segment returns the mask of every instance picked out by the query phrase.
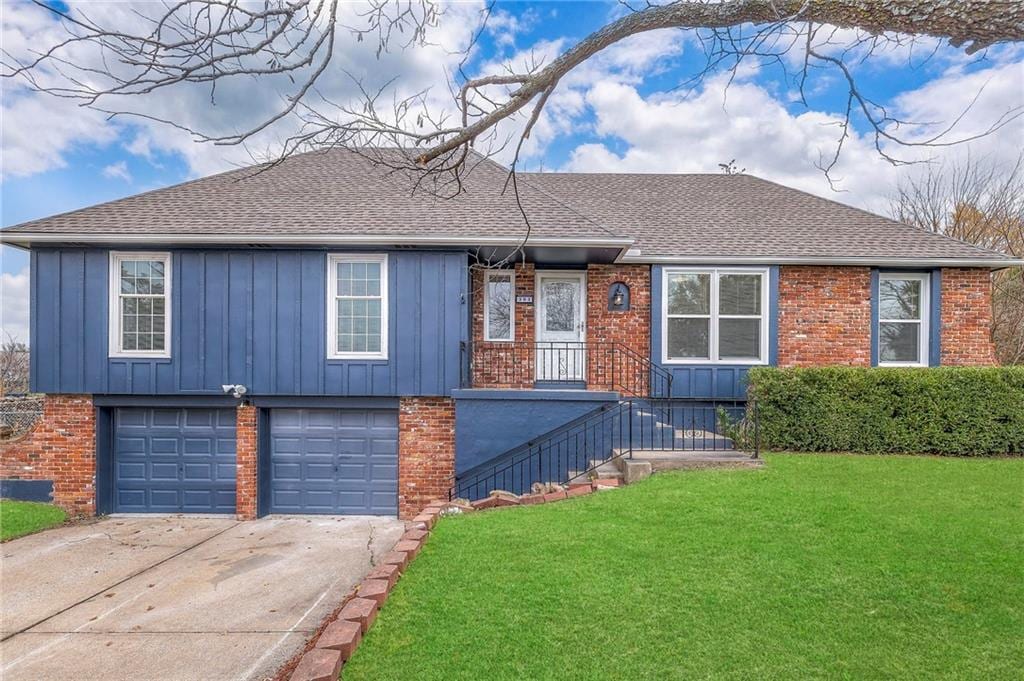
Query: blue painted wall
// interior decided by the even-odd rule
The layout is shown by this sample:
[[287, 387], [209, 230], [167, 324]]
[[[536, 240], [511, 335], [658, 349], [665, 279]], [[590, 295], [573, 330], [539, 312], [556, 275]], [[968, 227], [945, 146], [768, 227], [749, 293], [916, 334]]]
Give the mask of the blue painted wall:
[[220, 394], [223, 383], [244, 383], [253, 395], [448, 395], [459, 383], [460, 341], [468, 339], [467, 258], [462, 252], [397, 251], [389, 253], [389, 360], [327, 360], [325, 346], [326, 251], [314, 250], [173, 250], [171, 359], [108, 358], [108, 251], [99, 249], [41, 249], [32, 251], [32, 389], [41, 392], [112, 394]]
[[[651, 361], [673, 373], [672, 396], [682, 398], [719, 399], [746, 399], [746, 375], [751, 365], [727, 364], [696, 364], [692, 365], [664, 364], [662, 360], [662, 326], [664, 322], [661, 315], [663, 296], [663, 266], [656, 265], [652, 268]], [[769, 268], [769, 318], [768, 351], [769, 365], [777, 365], [778, 336], [778, 299], [779, 267], [773, 266]]]
[[543, 391], [460, 390], [455, 392], [456, 430], [456, 474], [465, 471], [606, 404], [618, 401], [615, 393], [578, 394], [575, 398], [570, 391]]

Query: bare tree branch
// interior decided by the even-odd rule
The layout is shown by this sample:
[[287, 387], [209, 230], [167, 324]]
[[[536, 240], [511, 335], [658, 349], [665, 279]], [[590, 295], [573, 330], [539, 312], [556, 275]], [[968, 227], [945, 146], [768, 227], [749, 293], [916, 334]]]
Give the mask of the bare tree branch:
[[[930, 165], [926, 173], [918, 177], [909, 177], [901, 183], [891, 201], [891, 212], [898, 221], [965, 241], [1018, 258], [1024, 258], [1024, 154], [1011, 167], [986, 159], [969, 159], [961, 162]], [[993, 282], [993, 338], [998, 359], [1004, 364], [1024, 364], [1024, 268], [1016, 267], [996, 272]]]

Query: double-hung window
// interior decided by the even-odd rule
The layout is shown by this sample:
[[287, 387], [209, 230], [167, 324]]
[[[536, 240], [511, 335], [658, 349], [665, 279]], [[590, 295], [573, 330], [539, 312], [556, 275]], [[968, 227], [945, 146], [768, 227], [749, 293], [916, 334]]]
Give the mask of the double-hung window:
[[687, 269], [665, 268], [663, 278], [663, 360], [667, 363], [737, 363], [750, 364], [765, 363], [767, 356], [767, 305], [768, 279], [766, 270], [738, 269]]
[[929, 291], [929, 274], [883, 273], [879, 275], [878, 310], [878, 363], [882, 365], [905, 366], [928, 366], [929, 331], [928, 327]]
[[327, 314], [327, 339], [328, 357], [336, 359], [387, 359], [388, 283], [387, 256], [382, 254], [341, 254], [328, 256], [329, 276]]
[[170, 300], [171, 282], [171, 257], [169, 253], [112, 252], [110, 257], [109, 352], [110, 356], [129, 357], [152, 357], [161, 358], [170, 356], [171, 310]]
[[489, 341], [514, 341], [514, 274], [512, 270], [487, 270], [485, 274], [484, 309], [484, 340]]

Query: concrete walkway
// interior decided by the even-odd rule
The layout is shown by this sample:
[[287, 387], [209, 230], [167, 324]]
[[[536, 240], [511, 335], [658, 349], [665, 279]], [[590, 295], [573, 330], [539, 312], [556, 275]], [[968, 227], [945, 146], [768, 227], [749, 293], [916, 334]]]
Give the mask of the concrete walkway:
[[299, 650], [320, 622], [383, 554], [390, 550], [404, 530], [404, 523], [388, 518], [311, 516], [271, 517], [244, 523], [228, 518], [173, 517], [116, 518], [48, 531], [0, 545], [0, 639], [0, 677], [6, 681], [55, 679], [172, 681], [265, 679]]

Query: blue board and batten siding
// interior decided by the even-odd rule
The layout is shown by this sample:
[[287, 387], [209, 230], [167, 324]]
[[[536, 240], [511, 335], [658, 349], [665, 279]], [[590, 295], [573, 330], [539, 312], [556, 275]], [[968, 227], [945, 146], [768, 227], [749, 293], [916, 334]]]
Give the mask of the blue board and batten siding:
[[[746, 375], [751, 366], [746, 364], [665, 364], [662, 360], [662, 327], [664, 320], [662, 316], [663, 288], [663, 266], [655, 265], [652, 269], [651, 357], [653, 362], [672, 372], [672, 396], [680, 398], [719, 399], [724, 400], [745, 399], [747, 386]], [[778, 297], [779, 267], [773, 266], [768, 268], [769, 281], [768, 338], [768, 365], [777, 365], [778, 335]]]
[[389, 351], [387, 360], [327, 360], [325, 320], [327, 272], [327, 252], [311, 250], [174, 250], [173, 254], [171, 358], [167, 359], [129, 359], [108, 357], [108, 250], [93, 249], [40, 249], [32, 251], [32, 389], [37, 392], [66, 393], [177, 395], [222, 393], [221, 384], [244, 383], [253, 395], [356, 395], [361, 396], [446, 395], [459, 386], [460, 341], [467, 340], [469, 332], [467, 258], [463, 253], [400, 250], [389, 254]]

